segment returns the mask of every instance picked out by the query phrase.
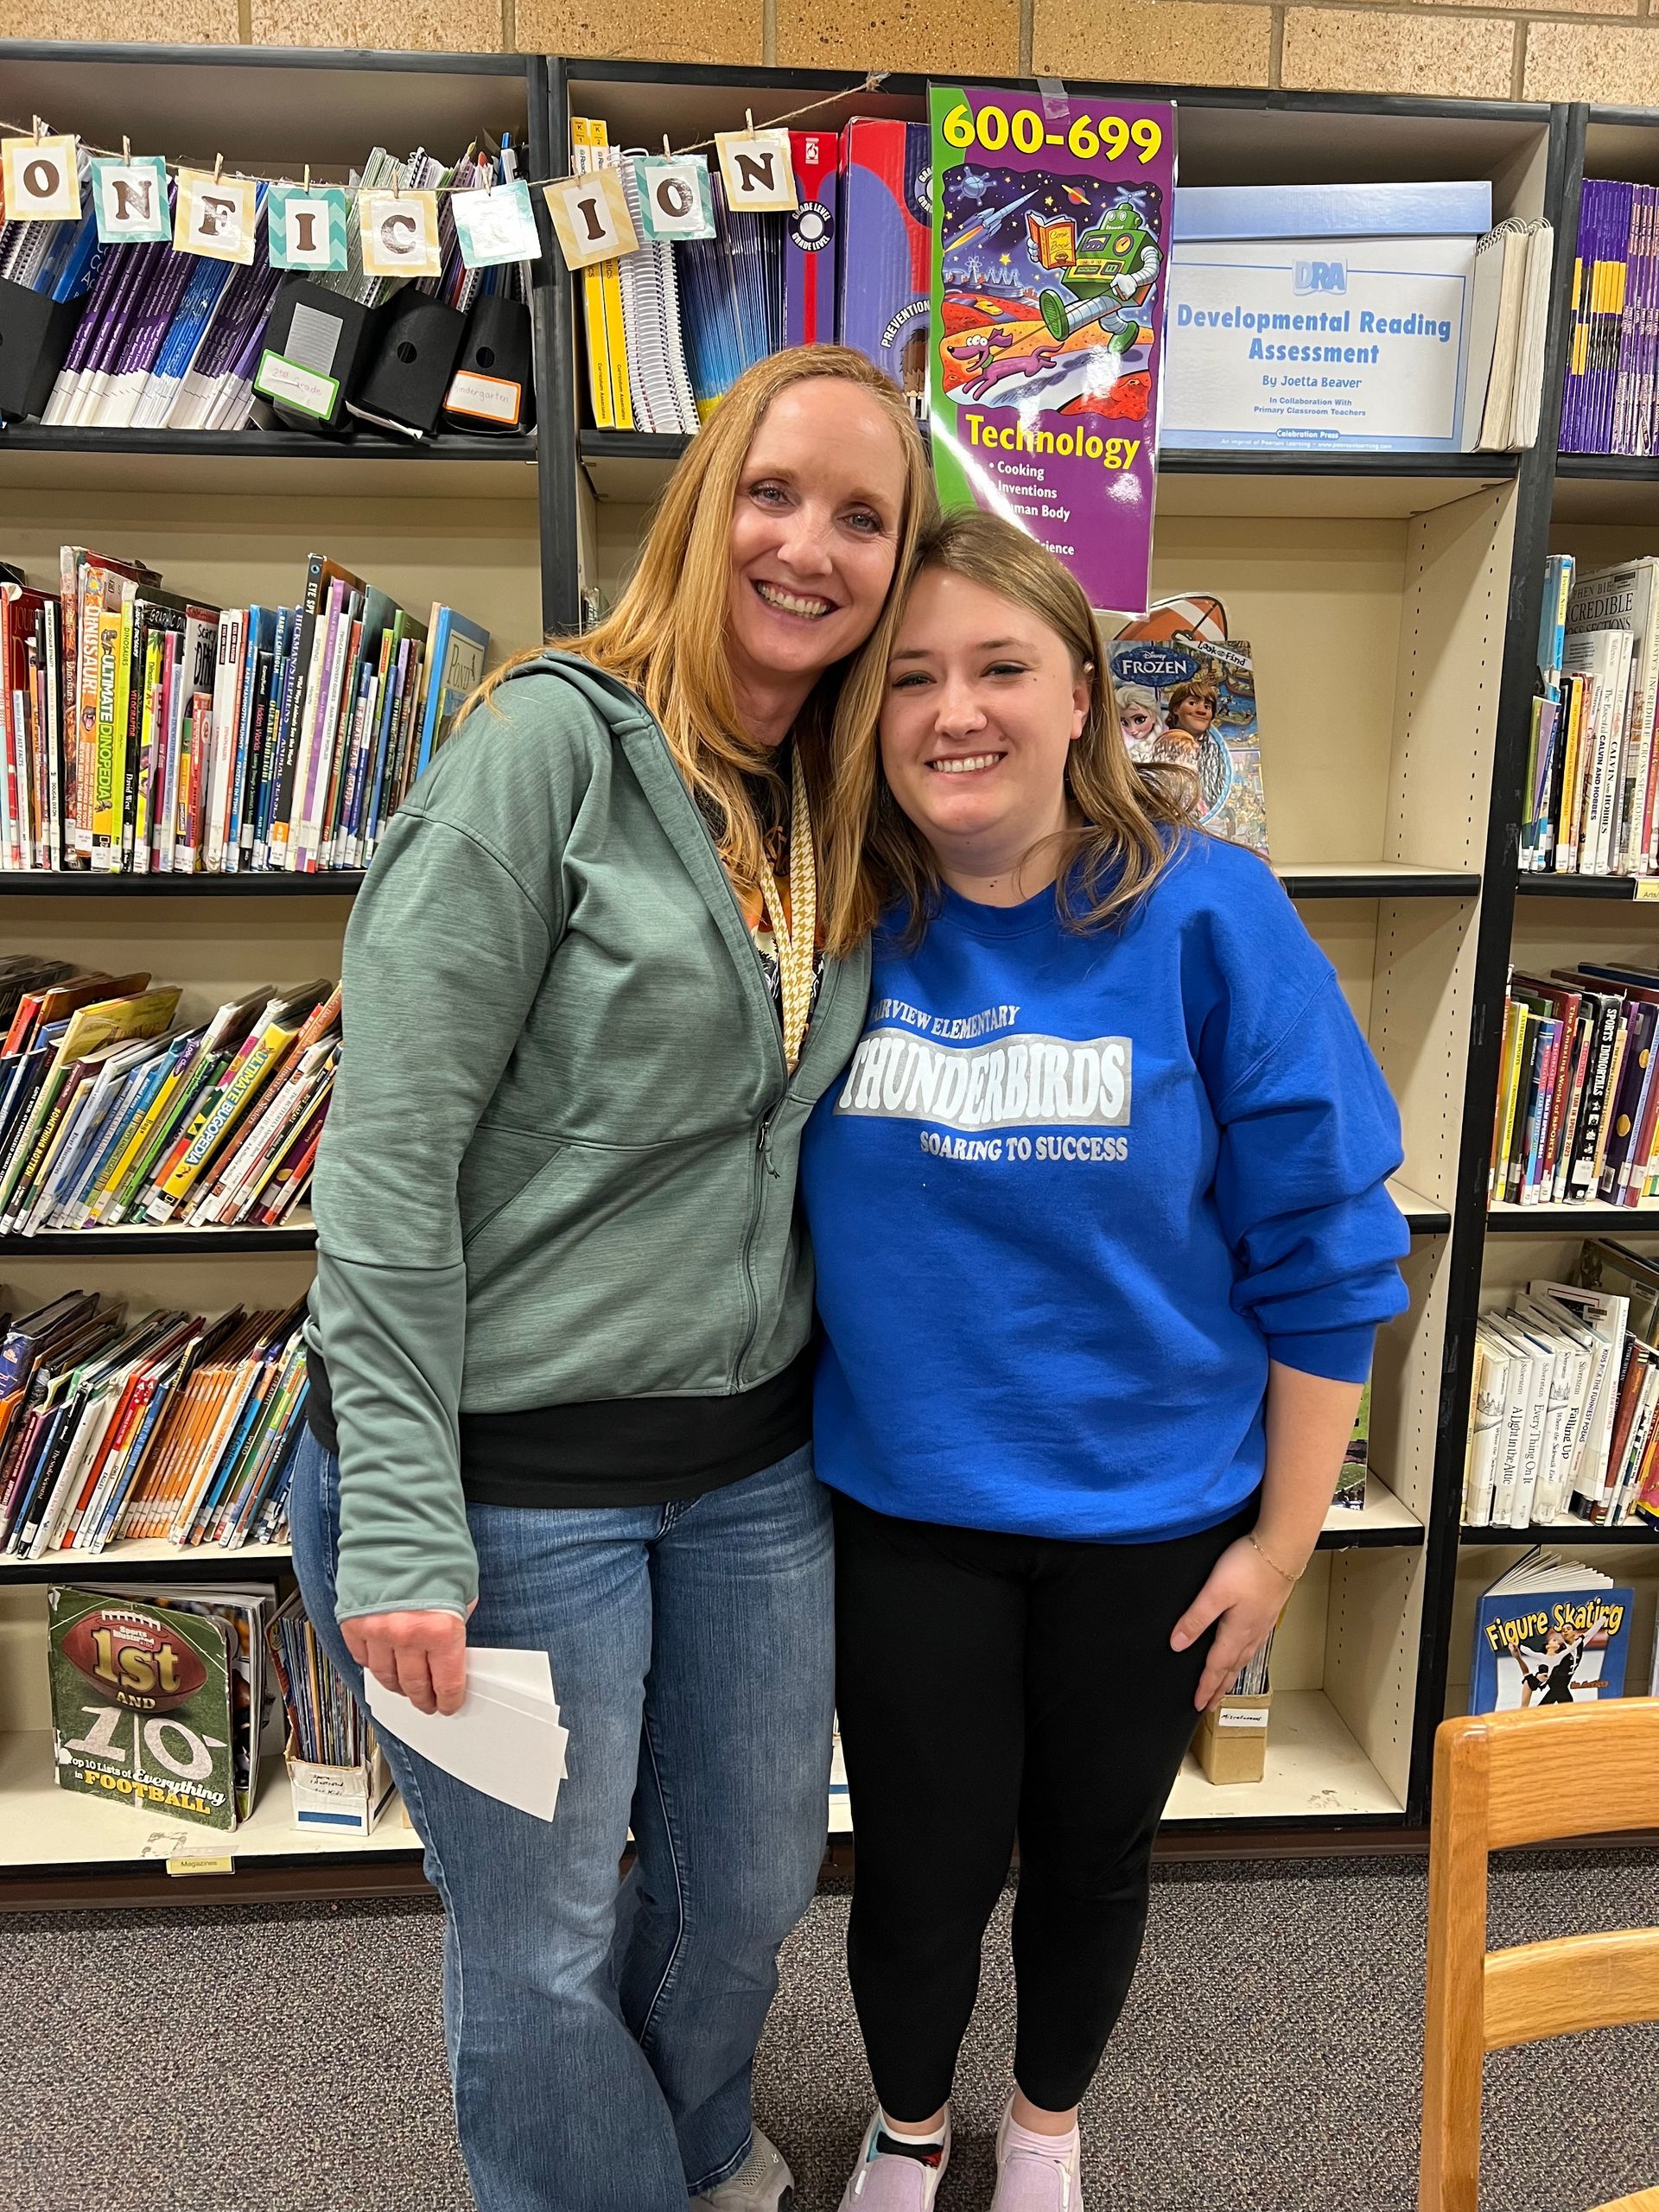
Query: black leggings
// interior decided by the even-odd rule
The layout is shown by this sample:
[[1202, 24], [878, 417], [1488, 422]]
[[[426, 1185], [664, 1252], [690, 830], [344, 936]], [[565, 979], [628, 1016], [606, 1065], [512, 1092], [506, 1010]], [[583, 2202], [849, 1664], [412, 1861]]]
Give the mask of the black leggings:
[[1193, 1701], [1211, 1637], [1176, 1655], [1169, 1634], [1225, 1548], [1255, 1522], [1255, 1500], [1224, 1525], [1172, 1541], [1115, 1546], [961, 1529], [884, 1516], [837, 1494], [837, 1700], [855, 1834], [855, 1891], [848, 1941], [850, 1981], [878, 2096], [892, 2119], [918, 2122], [948, 2101], [957, 2053], [977, 1993], [981, 1941], [1019, 1840], [1020, 1878], [1012, 1931], [1019, 2005], [1014, 2079], [1038, 2107], [1061, 2111], [1081, 2101], [1127, 1996], [1145, 1929], [1153, 1835], [1197, 1719]]

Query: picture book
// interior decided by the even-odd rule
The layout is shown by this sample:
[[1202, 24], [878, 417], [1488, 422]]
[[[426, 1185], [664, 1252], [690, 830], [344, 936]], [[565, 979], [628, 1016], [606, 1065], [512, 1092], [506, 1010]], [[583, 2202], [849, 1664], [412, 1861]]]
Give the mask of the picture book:
[[238, 1825], [232, 1633], [219, 1614], [164, 1607], [117, 1591], [53, 1586], [48, 1592], [48, 1649], [56, 1779], [60, 1786], [111, 1803], [124, 1803], [228, 1830]]
[[1623, 1694], [1634, 1592], [1593, 1569], [1536, 1546], [1482, 1593], [1477, 1605], [1469, 1709], [1475, 1713], [1593, 1702]]
[[1207, 831], [1268, 857], [1268, 836], [1259, 741], [1255, 674], [1249, 644], [1225, 637], [1225, 613], [1213, 598], [1198, 597], [1165, 602], [1110, 642], [1108, 651], [1116, 712], [1130, 758], [1138, 763], [1166, 765], [1185, 772], [1196, 781], [1198, 820]]
[[[1137, 613], [1147, 605], [1164, 306], [1174, 167], [1174, 109], [1166, 104], [1109, 99], [1105, 112], [1056, 88], [1012, 90], [935, 83], [929, 90], [932, 127], [931, 416], [935, 473], [944, 506], [980, 505], [1012, 518], [1069, 567], [1096, 608]], [[854, 201], [846, 211], [847, 254], [855, 251]], [[861, 343], [843, 308], [843, 340]]]

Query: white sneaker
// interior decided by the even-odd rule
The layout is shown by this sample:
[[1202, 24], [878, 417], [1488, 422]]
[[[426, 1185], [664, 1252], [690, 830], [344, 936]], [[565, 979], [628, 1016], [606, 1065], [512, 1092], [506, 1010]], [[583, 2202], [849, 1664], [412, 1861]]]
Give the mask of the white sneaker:
[[842, 2194], [839, 2212], [931, 2212], [949, 2160], [951, 2144], [950, 2122], [947, 2113], [944, 2144], [929, 2147], [926, 2159], [880, 2152], [876, 2147], [882, 2116], [879, 2107], [865, 2133], [857, 2163]]
[[743, 2167], [714, 2190], [692, 2200], [696, 2205], [711, 2209], [711, 2212], [790, 2212], [795, 2202], [793, 2177], [780, 2152], [759, 2127], [753, 2128], [751, 2152]]
[[996, 2147], [997, 2181], [989, 2212], [1082, 2212], [1080, 2140], [1075, 2128], [1069, 2137], [1056, 2139], [1053, 2153], [1031, 2149], [1027, 2144], [1011, 2152], [1009, 2145], [1013, 2100], [1011, 2095], [998, 2127]]

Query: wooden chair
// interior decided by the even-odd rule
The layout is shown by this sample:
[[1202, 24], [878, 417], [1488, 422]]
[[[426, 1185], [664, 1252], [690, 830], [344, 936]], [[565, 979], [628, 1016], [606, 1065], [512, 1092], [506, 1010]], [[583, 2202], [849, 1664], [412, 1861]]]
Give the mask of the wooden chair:
[[[1659, 1699], [1643, 1698], [1567, 1707], [1498, 1713], [1449, 1719], [1437, 1732], [1431, 1841], [1427, 2017], [1420, 2212], [1478, 2212], [1483, 2056], [1484, 2052], [1595, 2027], [1659, 2020], [1659, 1928], [1561, 1938], [1487, 1953], [1488, 1853], [1501, 1847], [1659, 1827]], [[1659, 2212], [1659, 2186], [1599, 2208], [1598, 2212]]]

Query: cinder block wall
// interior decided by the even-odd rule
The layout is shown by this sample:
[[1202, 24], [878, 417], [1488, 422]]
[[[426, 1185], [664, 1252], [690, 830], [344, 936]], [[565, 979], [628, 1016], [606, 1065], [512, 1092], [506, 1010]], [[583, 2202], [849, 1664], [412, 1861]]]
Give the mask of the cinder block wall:
[[[162, 41], [544, 52], [698, 61], [1055, 75], [1081, 80], [1152, 81], [1659, 105], [1659, 0], [1539, 0], [1539, 4], [1466, 6], [1443, 0], [1400, 6], [1376, 0], [1350, 6], [1250, 0], [680, 0], [664, 8], [643, 0], [155, 0], [121, 35]], [[55, 0], [0, 0], [0, 35], [23, 39], [60, 36], [63, 19]]]

